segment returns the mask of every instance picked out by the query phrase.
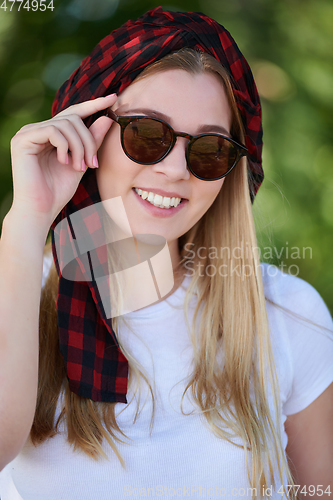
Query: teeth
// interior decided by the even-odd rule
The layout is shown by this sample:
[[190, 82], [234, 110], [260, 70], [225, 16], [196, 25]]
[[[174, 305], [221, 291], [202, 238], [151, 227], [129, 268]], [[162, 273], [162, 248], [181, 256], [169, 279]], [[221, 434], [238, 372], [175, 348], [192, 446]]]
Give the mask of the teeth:
[[164, 197], [163, 202], [164, 203], [162, 203], [165, 208], [169, 208], [170, 206], [170, 201], [171, 201], [169, 197]]
[[147, 200], [152, 203], [153, 203], [154, 198], [154, 194], [151, 192], [149, 192]]
[[162, 197], [161, 195], [155, 194], [152, 192], [143, 191], [140, 189], [135, 188], [135, 191], [144, 199], [145, 199], [155, 206], [162, 208], [169, 208], [173, 206], [176, 207], [181, 202], [181, 198], [169, 197]]

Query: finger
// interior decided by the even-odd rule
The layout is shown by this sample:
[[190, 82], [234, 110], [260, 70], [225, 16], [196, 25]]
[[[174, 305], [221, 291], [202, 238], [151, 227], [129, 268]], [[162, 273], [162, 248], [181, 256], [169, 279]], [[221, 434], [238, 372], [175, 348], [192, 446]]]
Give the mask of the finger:
[[85, 118], [90, 115], [102, 110], [105, 109], [105, 113], [109, 107], [113, 106], [117, 99], [117, 94], [110, 94], [110, 95], [94, 99], [77, 104], [71, 106], [60, 112], [52, 118], [41, 122], [30, 123], [23, 126], [17, 133], [18, 134], [25, 131], [38, 128], [43, 124], [47, 125], [52, 120], [63, 117], [69, 115], [77, 115], [81, 118]]
[[117, 99], [117, 94], [111, 94], [105, 97], [101, 97], [87, 101], [77, 104], [71, 106], [57, 114], [56, 116], [64, 116], [70, 114], [76, 114], [82, 119], [87, 117], [97, 112], [107, 108], [115, 103]]
[[[47, 129], [50, 125], [58, 129], [66, 139], [68, 143], [68, 149], [66, 152], [66, 156], [68, 152], [68, 161], [76, 171], [80, 172], [86, 170], [85, 152], [86, 138], [81, 136], [88, 134], [88, 138], [92, 144], [90, 145], [90, 149], [93, 153], [96, 148], [93, 137], [92, 137], [87, 128], [82, 122], [80, 125], [81, 119], [76, 115], [69, 115], [60, 119], [53, 119], [48, 122], [48, 124], [40, 124], [41, 129]], [[92, 164], [92, 154], [88, 162]], [[77, 122], [75, 127], [74, 121]]]
[[94, 139], [96, 146], [96, 151], [99, 149], [107, 133], [111, 127], [113, 123], [113, 121], [109, 118], [103, 116], [99, 118], [90, 126], [89, 130]]
[[42, 127], [33, 131], [33, 134], [30, 132], [23, 133], [15, 139], [19, 142], [13, 145], [17, 155], [20, 151], [26, 154], [35, 155], [40, 153], [44, 149], [46, 144], [50, 143], [53, 147], [57, 149], [57, 158], [62, 163], [66, 163], [69, 144], [67, 140], [58, 128], [53, 125], [49, 125], [48, 127]]
[[71, 120], [66, 118], [54, 121], [55, 126], [58, 128], [67, 140], [68, 144], [68, 149], [67, 152], [72, 161], [72, 167], [77, 171], [82, 171], [86, 170], [85, 163], [85, 151], [82, 137], [77, 131]]
[[[53, 122], [49, 121], [48, 124], [42, 124], [37, 128], [22, 134], [25, 136], [25, 142], [29, 149], [29, 141], [30, 143], [30, 149], [32, 144], [46, 146], [48, 142], [52, 145], [56, 147], [53, 142], [53, 138], [62, 136], [66, 140], [67, 148], [63, 153], [61, 149], [61, 159], [65, 158], [65, 162], [67, 163], [68, 148], [72, 152], [68, 158], [68, 163], [70, 163], [69, 159], [71, 156], [72, 166], [78, 172], [85, 170], [84, 159], [84, 147], [80, 136], [77, 132], [71, 120], [65, 119], [61, 120], [54, 120]], [[37, 154], [42, 151], [39, 147], [39, 151], [33, 151], [29, 154]]]
[[69, 123], [75, 129], [77, 133], [81, 140], [83, 147], [83, 156], [80, 160], [84, 159], [85, 164], [95, 169], [94, 161], [94, 157], [97, 152], [97, 148], [95, 140], [93, 136], [82, 120], [78, 115], [68, 115], [62, 118], [61, 117], [52, 119], [55, 121], [65, 130], [65, 129], [69, 130], [68, 125]]

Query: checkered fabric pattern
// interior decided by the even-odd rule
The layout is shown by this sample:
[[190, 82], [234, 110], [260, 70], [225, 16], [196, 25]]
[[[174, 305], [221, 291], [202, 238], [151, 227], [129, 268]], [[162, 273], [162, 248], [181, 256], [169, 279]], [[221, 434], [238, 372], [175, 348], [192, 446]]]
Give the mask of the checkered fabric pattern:
[[[263, 179], [263, 172], [261, 164], [262, 141], [261, 108], [258, 93], [248, 64], [228, 31], [215, 21], [201, 13], [184, 13], [164, 11], [161, 6], [149, 11], [135, 21], [129, 21], [105, 37], [82, 62], [80, 66], [58, 90], [52, 108], [53, 116], [71, 105], [113, 93], [121, 93], [146, 66], [171, 52], [186, 47], [209, 53], [227, 69], [231, 77], [233, 90], [245, 130], [245, 144], [249, 151], [248, 163], [250, 192], [253, 199]], [[71, 390], [79, 395], [97, 401], [126, 402], [128, 364], [120, 349], [110, 321], [105, 317], [95, 281], [80, 282], [67, 280], [62, 276], [54, 243], [54, 229], [56, 224], [76, 211], [100, 201], [94, 170], [87, 169], [74, 196], [64, 208], [52, 225], [53, 253], [60, 279], [57, 303], [60, 343], [60, 347], [65, 362]], [[103, 113], [97, 113], [84, 121], [88, 127]], [[63, 242], [74, 237], [69, 230], [67, 235], [62, 235]]]
[[[76, 234], [70, 216], [78, 211], [101, 201], [99, 194], [94, 170], [88, 169], [82, 179], [79, 187], [74, 196], [59, 215], [52, 225], [51, 231], [53, 256], [59, 276], [59, 285], [57, 299], [57, 308], [60, 349], [65, 365], [71, 391], [81, 396], [95, 401], [116, 402], [127, 402], [126, 398], [128, 374], [128, 362], [119, 349], [119, 345], [112, 327], [111, 319], [106, 317], [99, 291], [95, 278], [108, 274], [107, 252], [105, 244], [94, 251], [81, 255], [77, 250], [81, 234]], [[81, 229], [85, 238], [88, 233], [92, 242], [96, 241], [101, 242], [103, 229], [97, 212], [83, 220], [85, 227]], [[73, 246], [73, 256], [78, 255], [70, 264], [72, 267], [70, 275], [76, 279], [66, 279], [63, 275], [69, 277], [63, 262], [65, 255], [68, 262], [68, 249]], [[55, 241], [60, 242], [57, 250]], [[61, 221], [69, 223], [59, 225]]]

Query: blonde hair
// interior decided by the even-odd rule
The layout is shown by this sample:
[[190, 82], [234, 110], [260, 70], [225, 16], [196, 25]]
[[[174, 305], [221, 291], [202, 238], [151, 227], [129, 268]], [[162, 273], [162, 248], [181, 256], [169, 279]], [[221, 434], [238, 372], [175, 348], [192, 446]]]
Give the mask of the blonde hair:
[[[294, 484], [285, 456], [280, 433], [281, 418], [278, 382], [272, 349], [259, 262], [248, 180], [249, 176], [246, 160], [242, 159], [235, 169], [227, 176], [220, 192], [209, 209], [192, 229], [178, 239], [182, 266], [190, 265], [192, 276], [185, 298], [185, 312], [192, 339], [194, 355], [194, 370], [183, 395], [190, 389], [197, 406], [204, 416], [216, 436], [244, 449], [249, 481], [261, 497], [263, 488], [275, 484], [274, 471], [277, 466], [280, 484]], [[42, 293], [40, 316], [40, 355], [38, 400], [31, 436], [33, 443], [37, 445], [56, 434], [60, 421], [64, 419], [68, 427], [68, 442], [94, 459], [105, 455], [102, 448], [103, 438], [107, 440], [122, 464], [125, 465], [116, 446], [116, 442], [126, 442], [126, 437], [117, 424], [115, 416], [115, 403], [97, 403], [71, 393], [68, 386], [63, 361], [59, 352], [56, 309], [57, 277], [54, 265]], [[181, 49], [148, 66], [137, 79], [171, 69], [180, 69], [195, 74], [207, 72], [215, 75], [225, 88], [233, 116], [231, 132], [232, 137], [243, 142], [242, 125], [227, 71], [212, 56], [189, 49]], [[130, 377], [143, 378], [149, 382], [140, 369], [139, 363], [122, 347], [120, 338], [120, 346], [129, 363]], [[194, 292], [198, 300], [191, 328], [188, 319], [188, 306]], [[58, 420], [54, 422], [57, 402], [63, 386], [65, 395], [63, 408]], [[223, 277], [219, 274], [200, 273], [200, 267], [207, 270], [210, 265], [215, 269], [224, 268]], [[207, 252], [210, 247], [229, 250], [228, 256]], [[271, 391], [274, 407], [274, 419], [268, 403], [269, 386]], [[242, 246], [254, 250], [236, 255], [233, 250]], [[202, 310], [198, 332], [194, 328], [200, 307]], [[112, 325], [119, 336], [119, 318], [115, 318]], [[208, 250], [204, 257], [196, 251], [201, 246]], [[233, 442], [236, 436], [241, 437], [242, 445]], [[248, 452], [252, 453], [252, 468], [249, 464]], [[223, 368], [218, 362], [222, 354], [224, 359]], [[236, 267], [241, 270], [240, 274], [233, 271]], [[155, 395], [150, 387], [153, 401]]]

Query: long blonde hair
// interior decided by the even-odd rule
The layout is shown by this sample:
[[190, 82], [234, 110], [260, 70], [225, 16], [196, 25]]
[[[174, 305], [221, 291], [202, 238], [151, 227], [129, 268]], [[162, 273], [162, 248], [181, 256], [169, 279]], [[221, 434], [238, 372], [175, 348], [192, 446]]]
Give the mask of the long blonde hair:
[[[260, 493], [269, 485], [275, 486], [274, 470], [278, 469], [280, 484], [294, 484], [285, 456], [280, 433], [281, 418], [278, 382], [272, 349], [259, 262], [249, 188], [249, 175], [246, 162], [244, 158], [225, 179], [222, 189], [209, 209], [193, 228], [179, 238], [181, 265], [191, 269], [192, 278], [185, 297], [185, 312], [188, 319], [188, 306], [193, 293], [197, 293], [198, 300], [191, 328], [195, 367], [185, 391], [191, 390], [195, 403], [202, 412], [215, 435], [243, 448], [245, 453], [249, 482]], [[63, 418], [67, 425], [69, 443], [95, 459], [106, 456], [102, 448], [103, 437], [108, 442], [121, 462], [125, 466], [116, 446], [116, 442], [126, 442], [126, 437], [117, 424], [115, 416], [115, 403], [97, 403], [71, 393], [68, 386], [63, 361], [59, 352], [56, 307], [58, 277], [53, 266], [42, 293], [40, 315], [40, 354], [38, 398], [36, 412], [31, 434], [32, 441], [36, 445], [53, 436], [57, 431], [59, 423]], [[171, 69], [180, 69], [195, 74], [207, 72], [215, 75], [225, 88], [233, 116], [231, 134], [236, 140], [243, 141], [242, 123], [237, 108], [228, 72], [212, 56], [189, 49], [183, 49], [169, 55], [147, 67], [137, 79]], [[130, 378], [143, 376], [138, 363], [121, 345], [120, 337], [120, 346], [129, 363]], [[65, 397], [61, 414], [55, 423], [56, 404], [63, 387]], [[209, 252], [208, 248], [229, 249], [228, 255]], [[202, 308], [199, 331], [195, 332], [194, 325], [200, 308]], [[200, 269], [224, 269], [223, 274], [200, 272]], [[272, 416], [268, 401], [269, 386], [271, 390], [274, 407]], [[114, 331], [119, 334], [119, 318], [113, 318]], [[247, 248], [253, 251], [234, 253], [236, 248]], [[207, 251], [204, 256], [196, 250], [203, 246]], [[235, 436], [241, 437], [242, 445], [234, 443]], [[217, 361], [223, 352], [223, 368]], [[252, 468], [248, 461], [248, 452], [251, 452]]]

